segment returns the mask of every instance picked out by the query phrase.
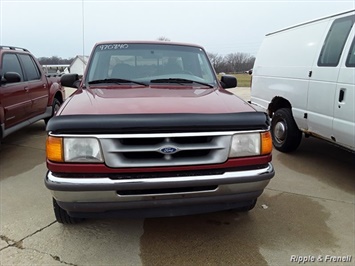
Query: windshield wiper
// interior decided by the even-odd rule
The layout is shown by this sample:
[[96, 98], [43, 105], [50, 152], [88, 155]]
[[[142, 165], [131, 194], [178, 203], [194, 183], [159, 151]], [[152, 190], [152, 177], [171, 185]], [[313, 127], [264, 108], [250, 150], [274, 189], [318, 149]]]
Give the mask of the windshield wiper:
[[94, 84], [111, 83], [117, 84], [126, 83], [133, 83], [145, 86], [147, 86], [149, 85], [145, 83], [132, 80], [116, 78], [112, 78], [108, 79], [101, 79], [90, 81], [89, 80], [88, 84]]
[[187, 83], [195, 83], [200, 84], [211, 88], [215, 87], [213, 85], [206, 83], [193, 80], [188, 79], [176, 78], [167, 78], [163, 79], [156, 79], [149, 81], [152, 83], [176, 83], [180, 84]]

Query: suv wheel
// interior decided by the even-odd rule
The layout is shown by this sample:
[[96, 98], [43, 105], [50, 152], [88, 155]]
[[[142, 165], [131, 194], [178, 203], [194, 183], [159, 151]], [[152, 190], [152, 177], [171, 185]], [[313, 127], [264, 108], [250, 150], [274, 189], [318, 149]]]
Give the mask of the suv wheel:
[[297, 149], [301, 141], [302, 137], [302, 132], [298, 128], [295, 121], [289, 108], [282, 108], [277, 110], [274, 114], [272, 118], [271, 126], [271, 130], [274, 147], [278, 150], [282, 152], [291, 152]]
[[62, 224], [75, 224], [82, 221], [83, 219], [69, 216], [67, 212], [59, 206], [55, 199], [53, 197], [53, 207], [55, 215], [57, 222], [61, 223]]
[[52, 105], [53, 109], [52, 107], [52, 113], [51, 117], [49, 117], [44, 120], [46, 124], [47, 124], [50, 119], [51, 118], [56, 114], [59, 109], [61, 105], [60, 101], [58, 99], [54, 98]]

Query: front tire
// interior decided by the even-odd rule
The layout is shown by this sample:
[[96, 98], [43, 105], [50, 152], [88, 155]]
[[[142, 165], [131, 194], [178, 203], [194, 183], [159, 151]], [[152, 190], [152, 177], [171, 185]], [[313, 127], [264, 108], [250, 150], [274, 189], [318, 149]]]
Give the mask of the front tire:
[[278, 150], [285, 153], [293, 151], [297, 149], [301, 141], [302, 137], [302, 132], [298, 128], [292, 114], [291, 109], [287, 108], [282, 108], [277, 110], [274, 114], [272, 118], [271, 126], [271, 130], [273, 142], [274, 147]]
[[55, 215], [55, 217], [58, 223], [65, 224], [75, 224], [81, 222], [83, 219], [69, 216], [67, 212], [59, 206], [55, 199], [53, 197], [53, 207]]
[[251, 201], [250, 200], [249, 204], [246, 205], [242, 207], [237, 208], [236, 211], [239, 212], [248, 212], [252, 210], [256, 206], [257, 200], [258, 199], [255, 199]]
[[47, 124], [50, 119], [51, 118], [56, 114], [59, 109], [61, 105], [61, 103], [58, 99], [54, 98], [52, 105], [52, 113], [51, 117], [49, 117], [45, 119], [44, 120], [46, 124]]

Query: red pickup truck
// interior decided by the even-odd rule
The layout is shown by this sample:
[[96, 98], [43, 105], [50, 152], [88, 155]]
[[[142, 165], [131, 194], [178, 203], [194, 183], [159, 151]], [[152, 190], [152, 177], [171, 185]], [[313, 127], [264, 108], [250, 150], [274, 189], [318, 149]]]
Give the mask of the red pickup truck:
[[258, 112], [245, 102], [225, 89], [237, 86], [236, 77], [224, 75], [219, 82], [203, 48], [196, 45], [167, 42], [110, 42], [97, 44], [93, 50], [85, 73], [79, 83], [76, 75], [69, 74], [62, 77], [61, 81], [64, 86], [78, 87], [77, 91], [67, 100], [47, 125], [48, 136], [46, 146], [48, 172], [45, 178], [45, 184], [52, 194], [55, 215], [58, 222], [66, 224], [75, 223], [86, 217], [135, 216], [143, 217], [183, 215], [229, 209], [251, 210], [274, 174], [271, 162], [272, 142], [269, 130], [270, 122], [266, 113]]
[[47, 122], [55, 113], [59, 108], [64, 98], [64, 89], [60, 86], [59, 77], [48, 77], [43, 73], [42, 68], [36, 59], [28, 50], [21, 48], [0, 45], [0, 140], [15, 131], [39, 120], [43, 119]]

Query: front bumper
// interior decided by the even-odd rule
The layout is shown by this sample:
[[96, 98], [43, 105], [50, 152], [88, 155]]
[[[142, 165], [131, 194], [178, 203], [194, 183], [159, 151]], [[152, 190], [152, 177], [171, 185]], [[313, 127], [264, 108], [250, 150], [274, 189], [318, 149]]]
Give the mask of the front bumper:
[[114, 216], [114, 212], [124, 215], [138, 213], [146, 217], [148, 213], [158, 217], [161, 212], [165, 216], [197, 213], [242, 207], [249, 204], [260, 196], [274, 174], [273, 164], [269, 163], [257, 169], [247, 169], [228, 171], [216, 174], [154, 177], [134, 179], [118, 179], [110, 177], [64, 177], [59, 174], [48, 171], [45, 181], [46, 187], [51, 190], [53, 196], [61, 207], [74, 217], [82, 217]]

